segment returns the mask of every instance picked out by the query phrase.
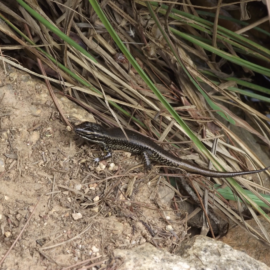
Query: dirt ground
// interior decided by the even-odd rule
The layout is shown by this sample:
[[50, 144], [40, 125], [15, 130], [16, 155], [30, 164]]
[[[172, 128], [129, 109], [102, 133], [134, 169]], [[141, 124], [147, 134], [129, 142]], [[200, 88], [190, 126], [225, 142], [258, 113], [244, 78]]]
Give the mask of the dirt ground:
[[[147, 241], [160, 248], [172, 251], [186, 235], [186, 227], [180, 215], [176, 215], [170, 206], [174, 193], [165, 180], [154, 173], [145, 174], [142, 166], [137, 167], [142, 163], [141, 158], [132, 156], [127, 153], [115, 151], [112, 159], [102, 163], [97, 167], [93, 167], [93, 157], [98, 156], [101, 152], [97, 146], [85, 143], [72, 132], [67, 130], [59, 115], [43, 82], [11, 67], [6, 65], [6, 72], [0, 68], [0, 212], [0, 247], [1, 269], [11, 270], [22, 269], [116, 269], [121, 262], [112, 255], [115, 248], [129, 249]], [[67, 117], [75, 124], [87, 120], [93, 120], [93, 116], [63, 98], [59, 98]], [[4, 257], [18, 236], [18, 239], [8, 255]]]

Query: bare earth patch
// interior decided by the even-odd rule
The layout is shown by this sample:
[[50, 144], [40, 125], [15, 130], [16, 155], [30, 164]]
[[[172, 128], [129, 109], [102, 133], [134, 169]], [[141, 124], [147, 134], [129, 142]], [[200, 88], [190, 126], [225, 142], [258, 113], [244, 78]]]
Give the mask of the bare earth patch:
[[[100, 155], [100, 149], [96, 146], [84, 143], [72, 132], [68, 131], [59, 116], [45, 86], [42, 82], [10, 67], [6, 75], [1, 67], [0, 74], [0, 178], [0, 222], [1, 226], [0, 255], [1, 260], [21, 231], [33, 211], [33, 216], [18, 241], [2, 264], [1, 269], [83, 269], [82, 265], [67, 268], [88, 259], [84, 266], [96, 265], [96, 269], [105, 269], [110, 265], [114, 270], [121, 262], [111, 256], [116, 248], [129, 249], [148, 241], [159, 248], [173, 251], [186, 236], [186, 225], [170, 206], [174, 193], [168, 185], [155, 173], [145, 174], [143, 166], [138, 167], [142, 162], [139, 158], [123, 152], [114, 152], [113, 159], [102, 163], [99, 167], [93, 167], [93, 157]], [[92, 120], [92, 116], [63, 98], [59, 98], [67, 117], [75, 124], [88, 119]]]

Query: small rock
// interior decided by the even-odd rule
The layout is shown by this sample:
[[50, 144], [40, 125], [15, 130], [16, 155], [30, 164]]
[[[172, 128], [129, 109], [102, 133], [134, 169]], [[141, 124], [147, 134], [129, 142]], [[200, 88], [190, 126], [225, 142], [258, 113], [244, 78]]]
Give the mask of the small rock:
[[128, 158], [132, 157], [131, 156], [131, 153], [129, 152], [124, 152], [123, 155]]
[[139, 242], [140, 245], [144, 244], [145, 242], [146, 244], [146, 239], [142, 237]]
[[75, 187], [75, 189], [79, 191], [80, 189], [81, 191], [82, 185], [80, 184], [76, 184]]
[[74, 220], [78, 220], [82, 218], [82, 214], [80, 213], [73, 213], [72, 216]]
[[17, 73], [15, 72], [13, 72], [9, 74], [9, 80], [13, 82], [14, 81], [17, 79]]
[[113, 163], [112, 162], [109, 166], [109, 170], [112, 171], [117, 171], [119, 167]]
[[7, 238], [11, 236], [11, 232], [8, 231], [4, 233], [5, 237], [7, 237]]
[[99, 252], [99, 249], [97, 247], [93, 246], [92, 249], [93, 252], [95, 253]]
[[97, 173], [99, 173], [99, 172], [104, 170], [106, 166], [106, 165], [101, 162], [100, 162], [98, 166], [95, 168]]
[[173, 231], [173, 227], [171, 225], [167, 225], [166, 228], [167, 231]]
[[95, 202], [99, 201], [100, 197], [99, 199], [99, 196], [97, 196], [92, 200]]
[[97, 206], [98, 207], [94, 207], [91, 209], [92, 211], [97, 213], [99, 211], [99, 207]]
[[39, 167], [44, 166], [44, 161], [42, 160], [38, 162], [38, 165]]
[[95, 190], [97, 186], [97, 183], [91, 183], [93, 184], [89, 184], [89, 189], [91, 190]]
[[1, 136], [3, 142], [4, 140], [8, 139], [9, 136], [8, 135], [9, 132], [7, 131], [4, 132], [3, 133], [2, 131]]

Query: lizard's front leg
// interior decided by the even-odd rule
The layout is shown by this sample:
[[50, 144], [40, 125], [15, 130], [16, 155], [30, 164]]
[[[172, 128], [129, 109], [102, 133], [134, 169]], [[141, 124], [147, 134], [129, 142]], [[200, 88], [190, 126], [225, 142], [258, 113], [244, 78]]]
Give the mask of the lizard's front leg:
[[110, 148], [105, 144], [101, 144], [101, 147], [102, 145], [104, 151], [106, 154], [105, 156], [101, 156], [94, 159], [94, 164], [97, 165], [98, 165], [98, 164], [100, 161], [108, 159], [108, 158], [112, 157], [112, 153]]

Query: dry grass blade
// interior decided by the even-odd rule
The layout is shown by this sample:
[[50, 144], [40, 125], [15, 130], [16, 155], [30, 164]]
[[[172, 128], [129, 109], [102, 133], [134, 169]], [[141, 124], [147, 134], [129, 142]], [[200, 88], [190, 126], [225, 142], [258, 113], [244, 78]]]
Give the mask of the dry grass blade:
[[13, 17], [17, 20], [22, 23], [27, 23], [22, 17], [17, 14], [11, 9], [7, 6], [0, 2], [0, 10], [5, 13], [8, 14]]
[[[230, 87], [242, 87], [236, 82], [228, 82], [223, 67], [231, 71], [239, 58], [237, 69], [243, 77], [252, 76], [245, 71], [255, 70], [267, 75], [268, 69], [251, 62], [246, 66], [248, 61], [237, 57], [247, 50], [247, 54], [254, 50], [253, 56], [266, 62], [270, 59], [269, 50], [262, 50], [260, 46], [254, 48], [254, 43], [243, 44], [242, 35], [237, 39], [235, 35], [222, 30], [218, 24], [218, 16], [226, 4], [219, 0], [216, 9], [216, 19], [212, 24], [208, 24], [201, 18], [196, 17], [198, 13], [197, 6], [192, 6], [190, 1], [161, 1], [163, 5], [157, 6], [153, 3], [142, 1], [103, 1], [99, 7], [98, 1], [91, 0], [92, 7], [88, 1], [67, 1], [63, 4], [59, 1], [48, 2], [29, 1], [28, 5], [50, 24], [50, 28], [25, 6], [20, 6], [17, 14], [7, 7], [0, 3], [0, 11], [14, 20], [17, 28], [21, 22], [26, 22], [33, 32], [35, 44], [28, 45], [24, 38], [15, 34], [15, 30], [0, 22], [0, 31], [10, 39], [22, 46], [13, 48], [24, 54], [30, 53], [39, 58], [54, 72], [52, 76], [37, 75], [57, 84], [59, 88], [68, 88], [69, 98], [89, 109], [99, 122], [103, 122], [110, 126], [121, 126], [136, 130], [139, 125], [145, 134], [164, 142], [188, 141], [180, 155], [191, 157], [201, 166], [206, 166], [210, 158], [218, 169], [235, 170], [244, 170], [261, 168], [269, 164], [264, 164], [243, 140], [232, 131], [217, 115], [218, 113], [229, 122], [253, 134], [268, 146], [270, 129], [267, 123], [268, 117], [245, 102], [238, 93], [229, 91]], [[240, 225], [243, 219], [235, 210], [231, 209], [221, 200], [210, 195], [209, 201], [211, 206], [215, 203], [227, 216]], [[255, 193], [264, 201], [255, 188], [267, 191], [262, 185], [264, 180], [258, 179], [261, 184], [239, 180], [239, 183]], [[261, 233], [245, 225], [257, 238], [270, 241], [265, 229], [261, 226]], [[228, 184], [241, 198], [241, 186], [232, 180], [228, 180]], [[209, 154], [205, 145], [211, 148], [216, 137], [221, 137], [218, 141], [215, 155]], [[171, 150], [178, 155], [183, 145], [174, 143]], [[237, 32], [242, 33], [265, 20], [264, 18], [256, 23]], [[250, 121], [241, 119], [237, 114], [238, 110], [244, 113]], [[104, 22], [103, 14], [114, 32], [108, 32], [105, 26], [109, 28]], [[73, 42], [61, 35], [57, 36], [61, 29]], [[200, 70], [212, 71], [211, 76], [205, 75]], [[122, 44], [126, 50], [125, 55], [120, 52]], [[100, 14], [95, 13], [94, 7], [101, 10]], [[191, 142], [187, 134], [194, 135]], [[7, 63], [13, 62], [0, 56]], [[251, 214], [258, 221], [252, 209]], [[191, 148], [195, 149], [196, 154], [192, 153]], [[46, 54], [39, 48], [45, 48]], [[212, 52], [207, 52], [210, 45]], [[204, 186], [198, 183], [203, 191]], [[29, 73], [36, 74], [32, 69]], [[135, 62], [127, 61], [133, 58]], [[170, 6], [164, 7], [167, 2]]]

